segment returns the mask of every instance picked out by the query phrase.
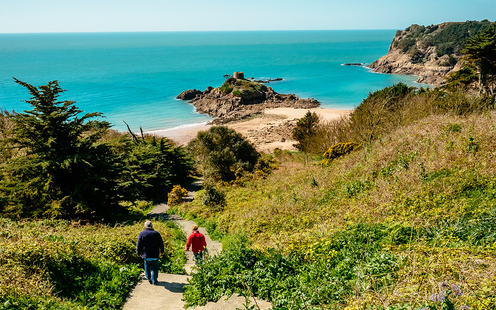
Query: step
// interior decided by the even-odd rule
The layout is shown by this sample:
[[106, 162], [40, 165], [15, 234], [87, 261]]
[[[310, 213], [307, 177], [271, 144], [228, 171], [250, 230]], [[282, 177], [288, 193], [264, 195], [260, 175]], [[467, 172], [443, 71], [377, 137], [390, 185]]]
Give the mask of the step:
[[167, 305], [166, 309], [171, 310], [184, 310], [185, 302], [181, 299], [184, 291], [184, 286], [188, 284], [188, 276], [171, 274], [159, 273], [158, 280], [158, 285], [153, 285], [148, 282], [142, 272], [141, 276], [141, 280], [130, 294], [122, 310], [140, 310], [144, 309], [151, 310], [155, 310], [164, 309], [164, 305]]

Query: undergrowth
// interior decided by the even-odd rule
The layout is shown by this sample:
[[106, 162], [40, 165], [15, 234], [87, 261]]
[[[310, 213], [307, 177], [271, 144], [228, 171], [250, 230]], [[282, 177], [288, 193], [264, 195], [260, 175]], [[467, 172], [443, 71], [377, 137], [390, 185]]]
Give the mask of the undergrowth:
[[[276, 308], [285, 309], [321, 308], [334, 309], [445, 309], [441, 301], [431, 301], [432, 294], [439, 294], [439, 283], [446, 282], [460, 287], [464, 294], [453, 299], [458, 308], [465, 305], [475, 309], [490, 309], [496, 302], [496, 193], [494, 152], [496, 137], [493, 111], [464, 116], [448, 115], [432, 115], [380, 137], [360, 149], [333, 160], [323, 167], [318, 156], [310, 164], [301, 156], [285, 152], [274, 155], [279, 164], [277, 169], [264, 179], [251, 179], [225, 187], [226, 204], [223, 210], [216, 211], [203, 207], [199, 200], [177, 206], [176, 210], [186, 216], [209, 225], [211, 233], [230, 242], [231, 248], [217, 258], [203, 265], [187, 290], [188, 305], [203, 304], [233, 291], [246, 293], [236, 274], [249, 285], [255, 295], [272, 301]], [[235, 245], [232, 235], [242, 232], [251, 242], [250, 246]]]
[[[121, 309], [129, 292], [139, 280], [139, 275], [142, 269], [142, 260], [136, 256], [135, 244], [138, 234], [143, 228], [143, 222], [117, 224], [113, 226], [103, 225], [83, 225], [73, 222], [58, 220], [30, 221], [16, 221], [0, 219], [0, 309]], [[184, 257], [183, 249], [184, 235], [170, 223], [155, 221], [154, 226], [162, 235], [166, 243], [165, 254], [161, 259], [161, 271], [171, 273], [183, 273]]]

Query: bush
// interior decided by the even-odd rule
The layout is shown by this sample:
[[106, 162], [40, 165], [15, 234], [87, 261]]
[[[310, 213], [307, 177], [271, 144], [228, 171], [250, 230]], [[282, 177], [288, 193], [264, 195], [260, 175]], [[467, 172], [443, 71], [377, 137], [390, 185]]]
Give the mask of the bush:
[[324, 159], [322, 160], [321, 164], [326, 165], [328, 165], [331, 160], [347, 154], [355, 150], [360, 149], [361, 145], [353, 142], [350, 142], [346, 143], [340, 143], [336, 144], [328, 149], [323, 155]]
[[236, 170], [241, 169], [251, 172], [258, 160], [259, 154], [251, 143], [247, 141], [244, 137], [228, 127], [220, 126], [214, 126], [207, 131], [199, 132], [196, 138], [187, 145], [196, 160], [198, 170], [203, 174], [207, 182], [211, 181], [214, 183], [219, 180], [230, 181], [236, 179]]
[[220, 190], [214, 186], [209, 184], [205, 184], [203, 191], [202, 203], [210, 209], [210, 211], [214, 212], [222, 210], [225, 206], [226, 202], [225, 198], [225, 194]]
[[[138, 234], [143, 228], [142, 222], [129, 225], [118, 224], [114, 226], [94, 225], [81, 225], [75, 222], [53, 220], [17, 222], [6, 219], [0, 219], [0, 305], [10, 305], [5, 309], [116, 309], [121, 308], [131, 288], [138, 282], [143, 260], [136, 256], [135, 244]], [[177, 252], [184, 256], [184, 234], [178, 242], [171, 227], [157, 221], [153, 224], [165, 239], [165, 255], [161, 257], [161, 272], [185, 272], [176, 268]]]
[[188, 194], [188, 190], [184, 188], [183, 188], [179, 185], [174, 185], [173, 189], [172, 190], [168, 195], [168, 200], [167, 204], [170, 206], [174, 206], [179, 204], [183, 202], [183, 198], [187, 196]]
[[184, 295], [187, 306], [203, 305], [210, 301], [216, 301], [227, 292], [249, 294], [246, 290], [246, 284], [255, 296], [272, 302], [274, 309], [304, 309], [314, 306], [342, 305], [359, 290], [378, 291], [392, 284], [402, 263], [395, 255], [382, 250], [381, 243], [387, 242], [390, 231], [387, 227], [379, 225], [357, 225], [336, 233], [328, 239], [316, 242], [295, 252], [285, 254], [278, 250], [270, 249], [263, 251], [250, 249], [242, 242], [232, 244], [219, 255], [205, 262], [192, 277]]
[[298, 150], [305, 152], [310, 152], [310, 141], [315, 135], [317, 131], [317, 126], [319, 122], [319, 118], [315, 112], [308, 111], [303, 118], [299, 119], [297, 123], [295, 128], [293, 129], [292, 136], [298, 143], [294, 145]]

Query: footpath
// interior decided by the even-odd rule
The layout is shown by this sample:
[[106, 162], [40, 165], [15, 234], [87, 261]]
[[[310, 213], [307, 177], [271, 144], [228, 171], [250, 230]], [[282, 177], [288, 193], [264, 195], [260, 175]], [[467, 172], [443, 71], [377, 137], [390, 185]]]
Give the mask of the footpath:
[[[140, 281], [132, 291], [124, 305], [123, 310], [184, 310], [185, 303], [182, 299], [184, 291], [184, 287], [188, 284], [188, 279], [192, 271], [194, 265], [194, 261], [192, 251], [186, 252], [187, 261], [184, 268], [185, 268], [187, 275], [177, 275], [173, 274], [159, 273], [158, 280], [158, 285], [152, 285], [147, 281], [142, 272]], [[173, 221], [176, 225], [182, 229], [183, 233], [188, 237], [195, 222], [185, 220], [177, 215], [170, 215], [166, 213], [169, 208], [166, 204], [159, 204], [147, 215], [160, 219]], [[216, 303], [211, 302], [204, 306], [195, 308], [195, 310], [227, 310], [244, 309], [245, 298], [234, 293], [230, 298], [223, 297]], [[205, 237], [209, 255], [214, 256], [218, 254], [222, 251], [222, 244], [217, 241], [212, 240], [203, 226], [198, 229]], [[201, 187], [201, 180], [192, 184], [185, 199], [187, 201], [193, 200], [197, 190]], [[260, 310], [270, 309], [271, 305], [268, 301], [255, 300]], [[253, 299], [251, 299], [251, 304], [254, 304]]]

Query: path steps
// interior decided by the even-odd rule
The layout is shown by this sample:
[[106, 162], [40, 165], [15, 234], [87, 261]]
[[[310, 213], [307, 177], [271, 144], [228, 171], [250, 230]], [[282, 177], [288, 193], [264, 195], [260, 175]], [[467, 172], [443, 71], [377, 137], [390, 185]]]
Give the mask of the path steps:
[[[173, 274], [159, 273], [158, 280], [158, 285], [152, 285], [147, 282], [142, 272], [140, 281], [130, 294], [122, 310], [184, 310], [185, 302], [181, 299], [184, 291], [184, 286], [188, 284], [189, 275], [194, 271], [194, 261], [192, 252], [188, 251], [186, 254], [187, 261], [184, 267], [186, 271], [187, 275], [177, 275]], [[192, 231], [192, 226], [197, 224], [195, 222], [185, 220], [177, 215], [170, 215], [166, 213], [169, 208], [166, 204], [158, 204], [152, 211], [148, 213], [149, 216], [166, 220], [173, 220], [182, 230], [187, 237]], [[234, 293], [229, 299], [225, 295], [217, 303], [209, 302], [205, 306], [193, 308], [196, 310], [226, 310], [245, 309], [245, 298]], [[218, 254], [222, 251], [222, 244], [217, 241], [213, 241], [208, 234], [205, 228], [201, 227], [198, 230], [205, 236], [209, 255], [214, 256]], [[203, 180], [199, 180], [190, 186], [186, 201], [192, 201]], [[269, 302], [257, 300], [258, 307], [262, 310], [270, 309], [271, 305]], [[252, 306], [254, 304], [253, 299], [249, 298]]]
[[[212, 302], [207, 303], [205, 306], [200, 306], [193, 309], [195, 310], [226, 310], [245, 309], [246, 299], [245, 297], [237, 295], [238, 294], [234, 294], [230, 297], [224, 296], [216, 303]], [[257, 304], [260, 310], [264, 310], [271, 309], [272, 305], [269, 302], [261, 300], [256, 300]], [[250, 298], [249, 302], [249, 306], [254, 305], [253, 298]]]

